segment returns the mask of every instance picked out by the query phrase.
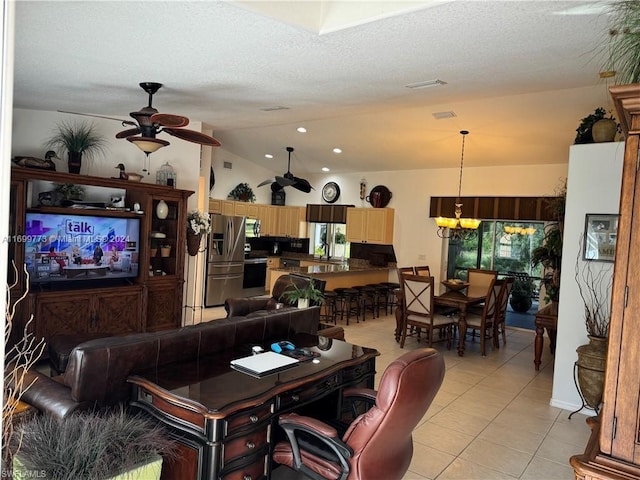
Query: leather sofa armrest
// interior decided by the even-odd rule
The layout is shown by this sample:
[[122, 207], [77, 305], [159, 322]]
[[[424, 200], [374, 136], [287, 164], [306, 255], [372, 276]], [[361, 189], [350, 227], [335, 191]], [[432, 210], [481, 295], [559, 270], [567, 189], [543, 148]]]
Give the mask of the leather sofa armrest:
[[40, 411], [62, 419], [66, 418], [74, 412], [80, 410], [88, 410], [94, 405], [89, 402], [77, 402], [72, 399], [71, 394], [71, 389], [63, 384], [51, 378], [36, 371], [30, 371], [26, 373], [25, 385], [32, 385], [21, 395], [21, 400], [31, 405]]
[[230, 298], [225, 300], [225, 309], [227, 313], [227, 317], [244, 316], [255, 311], [262, 310], [274, 310], [277, 302], [274, 298]]

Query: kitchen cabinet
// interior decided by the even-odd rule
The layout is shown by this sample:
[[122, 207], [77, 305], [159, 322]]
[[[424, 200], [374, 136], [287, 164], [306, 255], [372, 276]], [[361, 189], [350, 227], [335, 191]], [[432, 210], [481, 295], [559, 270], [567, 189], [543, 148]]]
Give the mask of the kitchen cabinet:
[[259, 205], [258, 205], [254, 203], [249, 203], [248, 205], [247, 203], [246, 213], [247, 211], [246, 215], [248, 218], [257, 219], [259, 218]]
[[637, 371], [640, 360], [640, 323], [636, 320], [640, 307], [640, 244], [637, 240], [640, 236], [640, 180], [638, 170], [638, 163], [640, 143], [640, 84], [609, 87], [623, 131], [626, 137], [614, 271], [606, 373], [602, 411], [598, 417], [587, 419], [593, 432], [583, 455], [572, 456], [570, 460], [577, 479], [640, 479], [640, 376]]
[[209, 199], [209, 213], [212, 214], [222, 214], [222, 200], [218, 199]]
[[389, 244], [393, 244], [394, 216], [394, 210], [390, 208], [347, 208], [347, 214], [346, 235], [347, 241], [358, 243]]
[[268, 205], [259, 205], [259, 212], [258, 217], [261, 223], [261, 236], [275, 236], [277, 229], [277, 208], [279, 207]]
[[277, 207], [277, 214], [278, 218], [277, 223], [277, 230], [276, 235], [280, 236], [296, 238], [303, 238], [306, 232], [306, 224], [305, 220], [306, 216], [306, 207], [284, 206], [282, 207]]
[[269, 294], [271, 283], [271, 274], [273, 270], [280, 267], [280, 257], [267, 257], [267, 270], [265, 284], [265, 292]]
[[235, 202], [231, 200], [221, 200], [221, 214], [223, 215], [230, 216], [234, 216], [236, 215], [235, 210]]

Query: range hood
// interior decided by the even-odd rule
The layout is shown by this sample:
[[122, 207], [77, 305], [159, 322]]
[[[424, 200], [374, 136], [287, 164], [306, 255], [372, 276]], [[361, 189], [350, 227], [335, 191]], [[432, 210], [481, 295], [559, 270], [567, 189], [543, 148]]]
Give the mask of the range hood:
[[306, 213], [306, 221], [313, 223], [335, 223], [346, 224], [347, 208], [354, 207], [354, 205], [307, 204]]

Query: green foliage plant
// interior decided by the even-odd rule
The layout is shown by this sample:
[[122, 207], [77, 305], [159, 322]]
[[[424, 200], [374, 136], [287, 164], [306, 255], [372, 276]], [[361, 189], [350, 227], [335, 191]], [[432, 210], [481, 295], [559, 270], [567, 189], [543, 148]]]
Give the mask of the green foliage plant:
[[250, 186], [246, 183], [240, 183], [228, 194], [228, 198], [235, 200], [247, 201], [253, 203], [257, 200], [254, 193]]
[[52, 136], [47, 140], [46, 144], [47, 148], [56, 149], [59, 156], [65, 152], [73, 152], [82, 153], [84, 157], [90, 160], [97, 156], [105, 153], [107, 145], [106, 139], [102, 135], [98, 134], [93, 123], [83, 122], [73, 123], [61, 122], [56, 125]]
[[615, 71], [615, 80], [617, 84], [640, 83], [640, 2], [636, 0], [622, 0], [608, 3], [608, 12], [613, 20], [610, 27], [608, 42], [604, 50], [606, 56], [604, 70]]
[[597, 107], [593, 113], [588, 115], [582, 119], [580, 124], [576, 131], [576, 136], [573, 144], [582, 144], [593, 143], [592, 130], [593, 125], [600, 120], [607, 119], [615, 119], [612, 115], [607, 116], [606, 110], [601, 107]]
[[314, 280], [310, 279], [305, 285], [305, 286], [301, 288], [292, 281], [289, 287], [284, 291], [280, 297], [280, 300], [286, 300], [287, 303], [293, 305], [297, 303], [299, 299], [307, 299], [314, 304], [318, 304], [322, 302], [324, 298], [323, 292], [316, 288]]
[[63, 184], [55, 184], [55, 190], [61, 193], [64, 197], [66, 199], [82, 200], [84, 193], [84, 188], [80, 185], [75, 184], [71, 183], [67, 183]]

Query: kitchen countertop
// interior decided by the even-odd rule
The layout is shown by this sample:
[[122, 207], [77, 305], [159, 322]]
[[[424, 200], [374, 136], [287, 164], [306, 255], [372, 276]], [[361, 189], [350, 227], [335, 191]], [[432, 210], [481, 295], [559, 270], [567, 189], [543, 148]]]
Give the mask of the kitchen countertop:
[[295, 267], [284, 267], [274, 268], [273, 271], [278, 271], [290, 273], [297, 273], [310, 275], [319, 274], [350, 273], [357, 272], [382, 271], [388, 271], [393, 267], [367, 266], [355, 266], [347, 264], [341, 264], [327, 263], [323, 264]]

